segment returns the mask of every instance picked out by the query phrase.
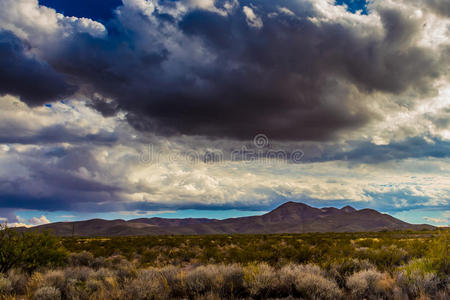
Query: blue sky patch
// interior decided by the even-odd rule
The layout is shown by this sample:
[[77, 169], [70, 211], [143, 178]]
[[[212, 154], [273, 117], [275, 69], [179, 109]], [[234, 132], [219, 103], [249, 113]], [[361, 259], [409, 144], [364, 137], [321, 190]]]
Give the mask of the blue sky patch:
[[105, 21], [109, 19], [113, 16], [113, 12], [115, 8], [122, 4], [122, 0], [79, 0], [75, 1], [71, 0], [39, 0], [39, 4], [49, 7], [54, 8], [57, 12], [62, 13], [66, 16], [84, 17], [92, 19], [101, 21]]
[[336, 0], [336, 5], [347, 5], [349, 11], [353, 13], [355, 13], [358, 11], [362, 11], [362, 14], [368, 14], [367, 9], [367, 0]]

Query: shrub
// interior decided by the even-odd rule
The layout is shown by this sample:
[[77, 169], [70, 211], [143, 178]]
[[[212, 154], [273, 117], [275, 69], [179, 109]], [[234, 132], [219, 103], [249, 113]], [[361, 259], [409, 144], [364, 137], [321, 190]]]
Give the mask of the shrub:
[[60, 245], [59, 241], [55, 236], [51, 235], [47, 232], [42, 233], [34, 232], [20, 232], [10, 229], [6, 225], [0, 225], [0, 273], [5, 273], [13, 268], [20, 268], [30, 273], [40, 267], [51, 267], [63, 265], [66, 259], [66, 253]]
[[68, 257], [68, 261], [69, 265], [74, 266], [86, 266], [88, 267], [93, 265], [95, 260], [93, 256], [90, 252], [84, 251], [81, 252], [77, 253], [71, 253]]
[[383, 273], [383, 275], [376, 283], [375, 289], [379, 298], [388, 299], [392, 299], [392, 298], [396, 299], [400, 298], [397, 296], [400, 294], [400, 290], [396, 285], [396, 283], [394, 279], [387, 273]]
[[36, 298], [35, 296], [38, 290], [39, 290], [43, 287], [49, 288], [53, 288], [59, 291], [59, 292], [64, 291], [66, 283], [65, 277], [65, 273], [60, 270], [51, 270], [45, 273], [35, 272], [31, 277], [28, 282], [27, 289], [28, 287], [28, 296], [31, 298]]
[[137, 272], [133, 264], [126, 260], [121, 257], [116, 260], [114, 262], [108, 259], [107, 258], [107, 263], [112, 263], [111, 267], [115, 270], [117, 278], [118, 284], [123, 285], [128, 279], [132, 278], [136, 278], [137, 274]]
[[347, 281], [347, 286], [350, 290], [353, 296], [357, 298], [376, 298], [376, 295], [378, 295], [378, 290], [377, 285], [379, 280], [383, 279], [383, 274], [373, 269], [365, 270], [356, 273], [350, 276]]
[[441, 230], [437, 239], [433, 240], [428, 251], [427, 256], [429, 258], [435, 272], [442, 277], [447, 277], [450, 272], [450, 261], [448, 251], [448, 246], [450, 243], [450, 230]]
[[219, 275], [218, 268], [212, 265], [202, 266], [198, 267], [187, 273], [184, 279], [186, 290], [187, 296], [193, 297], [204, 294], [211, 291], [217, 291], [219, 288], [218, 280]]
[[0, 296], [3, 295], [8, 295], [12, 293], [13, 291], [13, 287], [11, 282], [5, 275], [1, 274], [0, 275]]
[[52, 287], [45, 286], [40, 288], [34, 293], [34, 294], [32, 299], [39, 300], [60, 300], [61, 298], [61, 293], [59, 289]]
[[130, 263], [126, 258], [121, 255], [114, 255], [104, 259], [104, 263], [106, 267], [129, 266], [130, 264]]
[[345, 284], [348, 277], [356, 272], [364, 270], [373, 269], [374, 267], [368, 260], [352, 259], [347, 259], [341, 262], [335, 262], [329, 267], [328, 274], [330, 277], [335, 278], [336, 281], [341, 288], [345, 287]]
[[299, 295], [303, 298], [308, 299], [338, 299], [342, 297], [342, 293], [336, 283], [314, 272], [308, 273], [303, 273], [296, 279], [295, 284], [295, 295]]
[[119, 285], [117, 281], [115, 272], [106, 268], [102, 268], [98, 270], [88, 282], [89, 285], [91, 282], [95, 282], [95, 290], [93, 284], [90, 288], [94, 291], [94, 299], [110, 299], [119, 298], [120, 292]]
[[221, 275], [222, 279], [220, 291], [220, 295], [224, 298], [230, 298], [233, 296], [238, 296], [243, 293], [245, 289], [244, 280], [244, 273], [242, 267], [234, 264], [235, 265], [221, 265], [219, 268], [219, 274]]
[[400, 268], [397, 277], [397, 282], [402, 289], [406, 293], [411, 297], [417, 297], [421, 295], [433, 295], [437, 294], [440, 285], [445, 286], [446, 282], [448, 282], [448, 278], [439, 276], [435, 267], [435, 259], [422, 258], [420, 259], [411, 260], [408, 264]]
[[90, 296], [91, 292], [86, 282], [81, 281], [71, 278], [72, 279], [67, 279], [65, 285], [63, 293], [65, 299], [73, 299], [82, 300], [86, 299], [86, 300], [90, 299]]
[[116, 273], [113, 270], [105, 268], [101, 268], [94, 272], [92, 276], [96, 279], [104, 281], [109, 278], [114, 278], [116, 277]]
[[70, 267], [65, 269], [64, 270], [64, 275], [66, 279], [73, 279], [79, 281], [85, 282], [94, 274], [94, 270], [91, 269], [87, 267]]
[[31, 276], [28, 282], [27, 287], [27, 294], [29, 298], [31, 298], [35, 291], [42, 287], [43, 279], [43, 274], [39, 272], [34, 272]]
[[170, 296], [171, 298], [175, 298], [185, 296], [185, 291], [183, 279], [183, 275], [180, 269], [180, 268], [173, 266], [168, 266], [166, 267], [165, 267], [160, 270], [161, 274], [167, 283], [167, 284], [170, 288]]
[[20, 271], [16, 269], [11, 269], [8, 273], [8, 278], [11, 282], [13, 290], [13, 293], [17, 295], [22, 295], [26, 293], [27, 283], [28, 285], [28, 279], [27, 275]]
[[53, 287], [59, 289], [59, 290], [63, 290], [65, 286], [66, 277], [64, 272], [60, 270], [50, 270], [42, 275], [42, 280], [41, 285], [49, 287]]
[[65, 281], [63, 290], [61, 291], [64, 298], [71, 299], [89, 299], [92, 293], [96, 290], [95, 286], [87, 284], [93, 277], [95, 272], [91, 269], [87, 267], [69, 267], [64, 270]]
[[436, 295], [439, 289], [439, 279], [437, 275], [432, 273], [422, 273], [417, 271], [409, 274], [404, 271], [397, 274], [397, 282], [400, 287], [410, 298], [417, 298], [421, 296], [428, 295]]
[[126, 283], [126, 287], [124, 293], [124, 299], [142, 300], [163, 299], [168, 299], [170, 292], [167, 283], [161, 274], [161, 273], [154, 269], [146, 269], [138, 272], [137, 277], [129, 282]]
[[278, 293], [280, 297], [286, 297], [293, 294], [295, 290], [295, 285], [297, 278], [301, 275], [300, 273], [299, 266], [294, 264], [290, 264], [285, 266], [284, 266], [280, 269], [278, 273], [279, 275], [279, 282]]
[[274, 269], [270, 266], [265, 263], [263, 263], [256, 265], [251, 265], [244, 268], [244, 273], [245, 285], [248, 290], [253, 297], [260, 298], [266, 298], [275, 293], [279, 284], [279, 280], [277, 275]]
[[313, 274], [321, 276], [325, 273], [318, 266], [311, 264], [301, 265], [293, 264], [289, 264], [284, 266], [277, 272], [278, 274], [277, 296], [281, 297], [285, 297], [294, 293], [297, 279], [305, 274]]
[[194, 299], [197, 300], [220, 300], [224, 299], [220, 297], [220, 295], [214, 292], [209, 292], [203, 295], [196, 296]]
[[108, 267], [108, 265], [106, 259], [103, 257], [98, 257], [93, 259], [91, 266], [92, 268], [97, 269], [104, 267]]

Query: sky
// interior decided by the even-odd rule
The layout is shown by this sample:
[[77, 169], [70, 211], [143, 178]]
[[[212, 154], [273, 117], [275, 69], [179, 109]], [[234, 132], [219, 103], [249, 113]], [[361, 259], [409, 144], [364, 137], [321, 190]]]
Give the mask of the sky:
[[426, 223], [441, 226], [449, 225], [450, 173], [450, 3], [445, 0], [278, 0], [110, 0], [106, 1], [0, 0], [0, 219], [15, 227], [94, 218], [127, 219], [143, 217], [206, 217], [219, 219], [262, 214], [287, 201], [303, 202], [315, 207], [350, 205], [358, 209], [371, 208], [412, 223]]

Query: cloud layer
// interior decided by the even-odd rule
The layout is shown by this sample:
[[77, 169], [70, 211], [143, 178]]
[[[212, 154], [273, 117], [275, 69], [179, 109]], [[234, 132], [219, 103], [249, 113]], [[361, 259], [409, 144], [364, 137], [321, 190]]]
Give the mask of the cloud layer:
[[[168, 1], [125, 0], [118, 6], [107, 3], [96, 11], [85, 15], [73, 7], [73, 16], [39, 4], [37, 0], [2, 0], [0, 7], [0, 216], [21, 224], [13, 210], [71, 211], [88, 212], [169, 210], [192, 208], [265, 210], [287, 200], [298, 200], [317, 205], [341, 205], [353, 203], [391, 212], [414, 209], [449, 209], [450, 97], [448, 57], [450, 53], [448, 9], [447, 1], [370, 1], [362, 11], [327, 0], [273, 1], [200, 0]], [[255, 150], [265, 159], [273, 149], [290, 154], [300, 149], [303, 155], [300, 165], [281, 158], [255, 162], [231, 159], [235, 149], [242, 153]], [[265, 134], [270, 142], [260, 149], [251, 142], [255, 134]], [[141, 159], [149, 147], [158, 154], [158, 161], [149, 162]], [[223, 159], [214, 163], [200, 159], [209, 153], [223, 153]], [[44, 221], [39, 214], [28, 224]]]
[[[77, 90], [94, 101], [93, 106], [108, 116], [118, 110], [125, 112], [131, 125], [140, 130], [156, 132], [165, 135], [183, 134], [244, 139], [263, 131], [274, 139], [293, 140], [330, 140], [342, 131], [357, 128], [381, 116], [373, 109], [370, 96], [375, 94], [404, 95], [415, 93], [415, 99], [402, 99], [402, 105], [414, 105], [417, 98], [437, 92], [433, 83], [447, 74], [448, 42], [428, 47], [423, 43], [422, 36], [428, 34], [423, 25], [436, 15], [426, 11], [418, 13], [419, 5], [376, 0], [368, 6], [369, 15], [352, 14], [328, 1], [259, 1], [254, 3], [246, 1], [161, 1], [127, 0], [115, 10], [116, 17], [107, 23], [107, 29], [97, 22], [87, 19], [62, 16], [32, 0], [5, 1], [1, 18], [10, 22], [4, 28], [25, 39], [34, 54], [42, 63], [25, 56], [21, 41], [6, 41], [9, 54], [16, 57], [8, 70], [8, 81], [4, 81], [3, 93], [15, 94], [29, 104], [43, 103]], [[40, 18], [50, 18], [53, 22], [43, 23]], [[36, 24], [29, 24], [35, 14]], [[11, 33], [2, 33], [12, 40]]]

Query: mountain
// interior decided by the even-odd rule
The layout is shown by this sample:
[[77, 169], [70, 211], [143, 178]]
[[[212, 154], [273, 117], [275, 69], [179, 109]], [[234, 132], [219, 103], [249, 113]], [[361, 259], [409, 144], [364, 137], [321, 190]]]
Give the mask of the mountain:
[[332, 207], [315, 208], [302, 203], [288, 202], [269, 212], [260, 216], [233, 218], [222, 220], [199, 218], [173, 219], [157, 218], [140, 218], [127, 221], [123, 220], [108, 220], [96, 219], [74, 222], [58, 222], [34, 227], [30, 230], [49, 230], [60, 236], [119, 236], [134, 235], [195, 234], [222, 234], [279, 233], [330, 232], [352, 232], [365, 231], [434, 229], [435, 227], [426, 224], [418, 225], [410, 224], [397, 219], [389, 215], [380, 213], [375, 210], [369, 209], [357, 210], [349, 206], [340, 209]]

